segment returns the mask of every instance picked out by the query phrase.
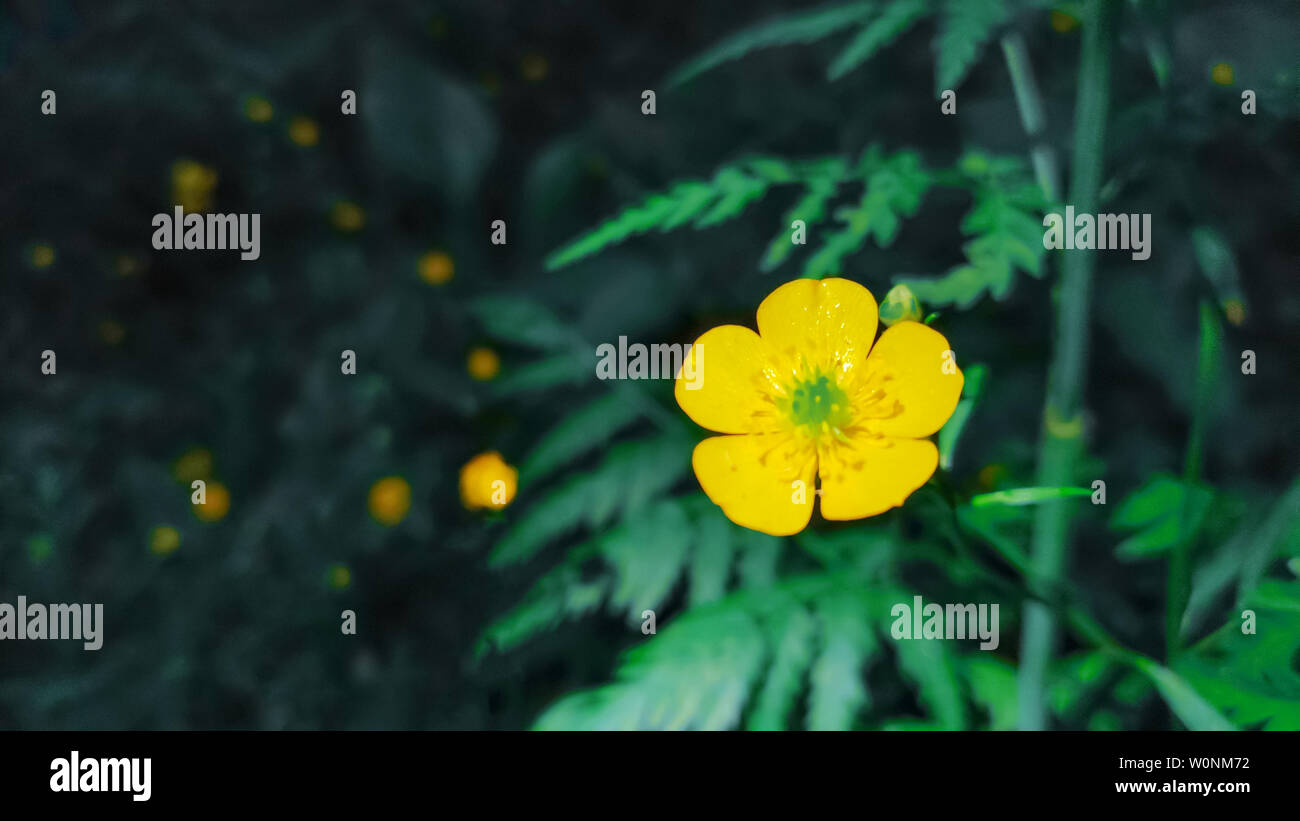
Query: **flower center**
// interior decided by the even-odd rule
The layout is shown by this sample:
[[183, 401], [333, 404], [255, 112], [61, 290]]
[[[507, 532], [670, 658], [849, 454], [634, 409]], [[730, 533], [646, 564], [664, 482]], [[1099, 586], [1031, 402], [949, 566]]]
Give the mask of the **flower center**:
[[847, 427], [852, 421], [852, 408], [847, 394], [833, 378], [815, 371], [810, 378], [797, 380], [785, 396], [777, 400], [779, 411], [796, 427], [805, 428], [808, 434], [815, 437], [822, 433], [832, 433]]

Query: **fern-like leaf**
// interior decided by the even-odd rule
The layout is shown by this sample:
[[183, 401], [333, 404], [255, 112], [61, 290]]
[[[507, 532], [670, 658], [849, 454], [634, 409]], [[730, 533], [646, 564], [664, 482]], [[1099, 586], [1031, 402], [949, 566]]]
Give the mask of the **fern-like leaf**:
[[1007, 20], [1009, 11], [1006, 0], [945, 0], [937, 40], [936, 95], [947, 89], [955, 90], [965, 78], [976, 61], [982, 49], [995, 30]]
[[860, 31], [830, 64], [827, 70], [827, 78], [833, 81], [841, 78], [872, 57], [876, 52], [892, 43], [925, 15], [929, 7], [927, 0], [896, 0], [889, 4], [879, 17], [862, 27]]
[[723, 63], [738, 59], [758, 49], [779, 46], [812, 43], [864, 22], [870, 17], [879, 3], [874, 0], [832, 5], [780, 16], [737, 32], [688, 62], [670, 76], [667, 83], [671, 87], [678, 86]]

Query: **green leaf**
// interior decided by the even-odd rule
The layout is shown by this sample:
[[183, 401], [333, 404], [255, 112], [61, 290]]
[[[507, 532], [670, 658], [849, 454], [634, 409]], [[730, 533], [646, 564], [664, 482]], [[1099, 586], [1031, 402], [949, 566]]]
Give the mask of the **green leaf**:
[[594, 361], [588, 363], [578, 353], [563, 353], [521, 366], [506, 368], [501, 375], [490, 383], [489, 390], [495, 397], [499, 398], [571, 385], [579, 385], [590, 379], [594, 368]]
[[769, 642], [774, 648], [774, 657], [769, 673], [747, 722], [747, 730], [781, 730], [786, 728], [790, 712], [801, 689], [803, 680], [812, 660], [817, 628], [815, 620], [795, 601], [787, 600], [776, 614], [770, 617], [765, 628], [771, 631]]
[[492, 296], [480, 298], [470, 303], [469, 310], [484, 326], [487, 333], [497, 340], [542, 350], [560, 350], [574, 346], [577, 340], [573, 331], [547, 308], [534, 300], [520, 296]]
[[480, 658], [492, 651], [507, 652], [541, 631], [557, 628], [565, 619], [580, 617], [596, 610], [605, 599], [608, 592], [608, 581], [604, 578], [583, 581], [579, 568], [572, 562], [561, 566], [538, 581], [519, 605], [497, 619], [485, 630], [476, 647], [476, 656]]
[[804, 220], [805, 228], [810, 229], [825, 218], [827, 204], [837, 193], [847, 166], [841, 158], [833, 158], [822, 163], [805, 182], [805, 193], [785, 215], [782, 224], [782, 231], [773, 239], [760, 263], [760, 270], [766, 272], [774, 269], [786, 259], [794, 247], [791, 234], [793, 221]]
[[864, 26], [859, 32], [831, 63], [827, 71], [827, 78], [833, 81], [839, 79], [872, 57], [877, 51], [893, 42], [922, 17], [928, 9], [927, 0], [895, 0], [889, 4], [878, 18]]
[[610, 439], [639, 419], [641, 414], [635, 405], [617, 393], [612, 393], [596, 400], [566, 416], [543, 436], [521, 465], [519, 480], [521, 484], [530, 484], [596, 448], [602, 447]]
[[952, 655], [943, 641], [903, 640], [895, 643], [901, 670], [919, 686], [919, 700], [929, 711], [933, 720], [943, 729], [957, 730], [966, 728], [966, 712]]
[[559, 489], [549, 492], [528, 509], [507, 532], [492, 552], [488, 563], [498, 566], [526, 560], [551, 541], [582, 526], [597, 528], [617, 516], [636, 510], [667, 489], [684, 475], [689, 464], [690, 444], [672, 436], [662, 436], [654, 439], [623, 443], [612, 449], [604, 461], [591, 471], [570, 479]]
[[989, 730], [1013, 730], [1017, 727], [1018, 706], [1016, 668], [1010, 664], [987, 653], [963, 658], [963, 665], [973, 700], [989, 712]]
[[995, 31], [1006, 19], [1009, 11], [1004, 0], [946, 0], [943, 6], [936, 43], [937, 58], [936, 77], [936, 96], [946, 90], [956, 90], [976, 61], [985, 44]]
[[1019, 506], [1037, 504], [1068, 498], [1074, 498], [1091, 495], [1093, 491], [1088, 488], [1063, 486], [1056, 487], [1033, 487], [1019, 488], [980, 494], [971, 498], [970, 505], [977, 508], [994, 505]]
[[1220, 713], [1193, 688], [1184, 678], [1168, 668], [1142, 656], [1134, 662], [1137, 668], [1151, 680], [1166, 703], [1189, 730], [1236, 730], [1235, 726]]
[[809, 258], [803, 273], [804, 277], [818, 279], [841, 273], [842, 259], [860, 250], [870, 236], [883, 248], [891, 245], [901, 226], [902, 218], [913, 216], [919, 208], [923, 197], [932, 182], [930, 176], [924, 168], [918, 155], [910, 151], [901, 151], [881, 161], [877, 149], [871, 148], [864, 155], [861, 165], [869, 169], [864, 193], [856, 206], [840, 208], [835, 217], [845, 226], [840, 230], [829, 234], [824, 244]]
[[733, 553], [733, 538], [734, 526], [709, 502], [709, 508], [695, 520], [696, 544], [690, 569], [690, 581], [689, 600], [692, 607], [715, 601], [724, 595], [730, 573]]
[[670, 76], [667, 83], [670, 88], [678, 86], [719, 65], [742, 57], [757, 49], [815, 42], [867, 20], [879, 4], [875, 0], [825, 6], [781, 16], [742, 30], [731, 36], [689, 61]]
[[950, 471], [956, 447], [966, 424], [979, 399], [988, 368], [981, 364], [976, 364], [968, 367], [963, 371], [964, 381], [962, 396], [948, 421], [939, 432], [938, 445], [940, 456], [940, 467]]
[[681, 504], [674, 500], [668, 500], [627, 516], [622, 523], [603, 536], [599, 541], [601, 554], [616, 568], [618, 583], [609, 601], [613, 607], [626, 609], [629, 620], [635, 622], [641, 619], [643, 610], [656, 610], [668, 595], [681, 573], [691, 541], [691, 528]]
[[[1180, 530], [1185, 530], [1189, 536], [1198, 531], [1213, 498], [1213, 493], [1206, 487], [1199, 485], [1192, 487], [1189, 494], [1182, 480], [1167, 474], [1161, 474], [1154, 477], [1121, 504], [1111, 520], [1111, 527], [1117, 529], [1135, 529], [1140, 531], [1120, 543], [1115, 550], [1118, 556], [1130, 559], [1151, 557], [1166, 551], [1180, 538]], [[1182, 525], [1183, 503], [1187, 494], [1186, 524]]]
[[870, 626], [872, 613], [863, 598], [845, 591], [837, 591], [821, 597], [816, 606], [816, 614], [822, 625], [820, 650], [810, 673], [807, 726], [811, 730], [847, 730], [852, 728], [857, 714], [869, 705], [869, 696], [865, 682], [866, 668], [878, 651], [878, 641]]

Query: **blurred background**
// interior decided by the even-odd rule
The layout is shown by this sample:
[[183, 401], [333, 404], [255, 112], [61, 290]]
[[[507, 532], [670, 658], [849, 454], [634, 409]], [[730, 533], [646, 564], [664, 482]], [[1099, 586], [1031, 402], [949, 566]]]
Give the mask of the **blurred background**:
[[[1007, 727], [1014, 724], [1021, 602], [984, 577], [1015, 583], [996, 539], [1027, 547], [1030, 507], [978, 515], [973, 560], [946, 539], [954, 499], [1033, 484], [1061, 256], [1032, 247], [1042, 210], [1004, 48], [1018, 37], [1038, 81], [1048, 145], [1068, 180], [1083, 4], [1016, 2], [839, 4], [672, 2], [93, 3], [8, 1], [0, 12], [0, 601], [103, 602], [104, 648], [92, 654], [73, 641], [0, 643], [0, 727], [31, 729], [511, 729], [552, 727]], [[1090, 610], [1125, 646], [1162, 659], [1166, 551], [1189, 538], [1196, 566], [1180, 673], [1236, 725], [1300, 728], [1300, 545], [1296, 374], [1300, 374], [1296, 18], [1294, 2], [1121, 2], [1100, 210], [1153, 215], [1152, 259], [1098, 253], [1080, 485], [1107, 481], [1108, 506], [1080, 504], [1070, 576]], [[688, 457], [701, 433], [677, 410], [669, 382], [599, 382], [594, 347], [608, 341], [685, 342], [726, 321], [749, 325], [764, 295], [800, 274], [849, 276], [882, 298], [898, 280], [938, 278], [963, 263], [973, 191], [1034, 220], [992, 267], [974, 259], [976, 287], [914, 286], [965, 367], [982, 365], [982, 387], [940, 482], [888, 515], [777, 540], [732, 526], [700, 494]], [[1052, 723], [1072, 730], [1182, 727], [1151, 682], [1069, 637], [1051, 670]], [[1002, 601], [1002, 646], [990, 654], [959, 643], [889, 643], [889, 601]], [[180, 204], [188, 211], [261, 214], [261, 256], [153, 250], [151, 218]], [[1211, 305], [1220, 337], [1198, 481], [1180, 480], [1197, 400], [1198, 303]], [[913, 206], [863, 197], [901, 155], [931, 171]], [[462, 466], [494, 451], [470, 476], [519, 479], [504, 510], [462, 489]], [[824, 192], [807, 249], [776, 249], [817, 190]], [[841, 208], [886, 208], [898, 226], [854, 231], [836, 222]], [[1232, 634], [1244, 601], [1266, 614], [1255, 643]], [[712, 203], [673, 221], [688, 180]], [[669, 207], [604, 223], [669, 191]], [[958, 89], [956, 116], [939, 112], [941, 89]], [[190, 505], [193, 480], [207, 482], [207, 504]], [[1256, 91], [1258, 114], [1241, 114], [1242, 90]], [[656, 610], [658, 634], [642, 634], [642, 610]], [[342, 91], [356, 91], [356, 116], [340, 113]], [[1186, 498], [1196, 510], [1190, 531], [1177, 525]], [[57, 375], [40, 372], [45, 349], [57, 352]], [[342, 610], [356, 612], [356, 635], [340, 632]], [[356, 375], [340, 373], [342, 351], [356, 352]], [[505, 220], [507, 243], [491, 244], [492, 221]], [[41, 114], [43, 90], [56, 91], [56, 114]], [[1258, 357], [1254, 375], [1239, 372], [1245, 349]]]

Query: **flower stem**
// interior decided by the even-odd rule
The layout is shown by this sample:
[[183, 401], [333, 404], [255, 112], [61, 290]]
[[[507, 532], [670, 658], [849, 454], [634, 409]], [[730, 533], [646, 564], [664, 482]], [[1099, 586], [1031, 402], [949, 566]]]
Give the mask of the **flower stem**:
[[[1091, 253], [1066, 253], [1057, 295], [1056, 336], [1050, 369], [1038, 461], [1038, 485], [1050, 486], [1073, 485], [1082, 437], [1082, 400], [1087, 362], [1091, 283], [1096, 257]], [[1116, 6], [1114, 0], [1092, 0], [1086, 5], [1069, 193], [1077, 213], [1095, 212], [1103, 167], [1103, 152], [1109, 94], [1110, 57]], [[1019, 674], [1019, 728], [1034, 731], [1046, 727], [1045, 680], [1059, 629], [1052, 611], [1040, 603], [1026, 602]], [[1066, 564], [1072, 506], [1068, 500], [1040, 504], [1035, 515], [1032, 543], [1032, 570], [1043, 583], [1058, 581]]]

